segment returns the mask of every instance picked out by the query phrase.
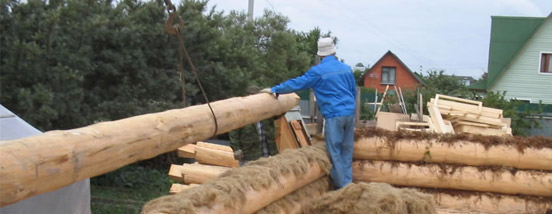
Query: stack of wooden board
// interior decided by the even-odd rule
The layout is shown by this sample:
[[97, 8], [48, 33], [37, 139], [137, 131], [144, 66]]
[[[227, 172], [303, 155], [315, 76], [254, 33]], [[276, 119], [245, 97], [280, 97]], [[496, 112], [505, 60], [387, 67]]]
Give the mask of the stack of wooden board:
[[195, 144], [189, 144], [179, 148], [178, 151], [178, 156], [185, 158], [194, 158], [197, 162], [189, 164], [185, 163], [181, 165], [176, 164], [172, 164], [169, 170], [169, 178], [182, 183], [172, 183], [169, 193], [173, 194], [189, 188], [203, 183], [215, 177], [232, 168], [239, 167], [239, 161], [234, 159], [232, 148], [227, 146], [203, 142], [198, 142]]
[[503, 117], [503, 111], [500, 109], [491, 108], [482, 106], [482, 102], [465, 99], [438, 94], [428, 102], [427, 106], [430, 117], [429, 123], [434, 132], [439, 133], [472, 133], [486, 135], [493, 135], [497, 136], [508, 135], [512, 135], [512, 131], [509, 123], [509, 119]]

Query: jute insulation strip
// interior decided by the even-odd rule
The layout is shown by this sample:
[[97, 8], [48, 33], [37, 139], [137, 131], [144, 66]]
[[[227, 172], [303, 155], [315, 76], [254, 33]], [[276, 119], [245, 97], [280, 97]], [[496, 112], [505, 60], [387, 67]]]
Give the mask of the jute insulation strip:
[[[21, 139], [0, 142], [0, 206], [4, 206], [29, 197], [61, 188], [81, 180], [106, 173], [135, 162], [154, 157], [160, 154], [175, 150], [183, 145], [207, 139], [214, 134], [215, 125], [213, 116], [207, 105], [198, 105], [185, 108], [137, 116], [115, 121], [98, 123], [86, 127], [63, 131], [50, 131], [40, 135]], [[298, 104], [299, 97], [294, 94], [282, 95], [277, 99], [270, 95], [262, 93], [245, 97], [232, 98], [211, 103], [218, 122], [218, 135], [251, 123], [282, 114]]]
[[535, 171], [520, 170], [513, 174], [509, 171], [503, 170], [492, 171], [492, 170], [480, 170], [475, 167], [449, 167], [441, 165], [432, 164], [418, 165], [411, 165], [403, 163], [380, 161], [355, 161], [353, 164], [353, 177], [355, 181], [376, 182], [382, 182], [402, 186], [453, 189], [510, 194], [517, 194], [552, 197], [552, 173], [548, 173]]
[[203, 207], [198, 210], [197, 214], [209, 214], [213, 213], [226, 214], [248, 214], [253, 213], [282, 198], [296, 190], [322, 177], [324, 174], [318, 164], [311, 164], [309, 169], [305, 174], [300, 177], [290, 174], [284, 176], [280, 176], [279, 183], [273, 183], [269, 188], [256, 190], [252, 189], [245, 194], [246, 199], [241, 210], [226, 207], [220, 204], [215, 204], [211, 207]]
[[507, 166], [522, 169], [552, 170], [552, 149], [548, 148], [537, 149], [533, 148], [525, 148], [522, 153], [512, 146], [500, 145], [492, 146], [487, 149], [479, 143], [464, 141], [459, 141], [451, 143], [432, 140], [417, 140], [403, 139], [392, 143], [381, 137], [366, 137], [355, 140], [354, 158], [361, 160], [385, 160], [408, 161], [413, 162], [424, 161], [434, 163], [448, 163], [469, 165], [476, 166]]

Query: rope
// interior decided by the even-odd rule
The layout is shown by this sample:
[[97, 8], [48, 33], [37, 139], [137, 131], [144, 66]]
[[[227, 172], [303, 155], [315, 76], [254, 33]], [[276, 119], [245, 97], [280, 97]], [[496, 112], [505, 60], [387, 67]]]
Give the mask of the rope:
[[[216, 116], [210, 104], [210, 102], [207, 96], [200, 80], [198, 76], [198, 73], [196, 68], [192, 61], [190, 56], [184, 44], [182, 34], [180, 30], [184, 25], [182, 18], [176, 13], [176, 7], [172, 4], [170, 0], [165, 0], [167, 7], [167, 12], [170, 14], [165, 24], [165, 28], [169, 34], [176, 34], [178, 37], [179, 47], [179, 70], [182, 76], [184, 72], [183, 67], [182, 55], [184, 55], [187, 61], [191, 68], [193, 74], [205, 100], [213, 116], [215, 127], [213, 137], [217, 135], [218, 129], [218, 124]], [[175, 18], [178, 18], [178, 25], [173, 25]]]

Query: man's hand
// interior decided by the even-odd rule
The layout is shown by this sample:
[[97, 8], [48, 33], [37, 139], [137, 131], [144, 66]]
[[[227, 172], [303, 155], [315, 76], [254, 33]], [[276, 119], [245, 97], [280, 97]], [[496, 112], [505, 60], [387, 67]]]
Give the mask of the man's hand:
[[278, 98], [279, 94], [277, 93], [273, 93], [271, 89], [272, 88], [266, 88], [264, 89], [263, 89], [259, 92], [262, 93], [266, 93], [270, 94], [276, 98]]

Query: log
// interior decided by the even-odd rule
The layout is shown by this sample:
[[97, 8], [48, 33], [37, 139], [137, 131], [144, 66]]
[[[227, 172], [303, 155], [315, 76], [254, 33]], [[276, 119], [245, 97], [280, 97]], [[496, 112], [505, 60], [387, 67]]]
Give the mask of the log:
[[446, 208], [451, 208], [457, 210], [465, 210], [495, 213], [502, 213], [506, 214], [515, 213], [546, 213], [547, 209], [552, 209], [552, 199], [544, 199], [536, 197], [530, 197], [526, 196], [522, 197], [516, 196], [497, 194], [491, 194], [487, 193], [483, 194], [468, 194], [455, 195], [444, 192], [424, 192], [432, 195], [436, 206]]
[[435, 163], [444, 163], [459, 164], [475, 166], [508, 166], [520, 169], [552, 170], [552, 149], [548, 148], [537, 149], [529, 147], [520, 152], [515, 147], [504, 145], [499, 145], [493, 146], [487, 149], [481, 144], [467, 141], [459, 141], [452, 143], [436, 141], [437, 140], [399, 140], [391, 144], [387, 142], [385, 138], [374, 137], [356, 139], [354, 147], [354, 158], [361, 160], [390, 160], [414, 162], [423, 161]]
[[239, 167], [239, 161], [234, 159], [234, 155], [233, 152], [226, 151], [198, 146], [197, 145], [195, 150], [196, 154], [196, 161], [202, 164], [230, 167]]
[[285, 94], [276, 99], [271, 95], [263, 93], [244, 97], [232, 98], [211, 103], [218, 125], [216, 129], [213, 115], [207, 105], [199, 105], [157, 113], [147, 114], [109, 122], [103, 122], [81, 128], [62, 131], [50, 131], [36, 136], [20, 139], [0, 142], [0, 206], [4, 206], [32, 196], [58, 189], [76, 182], [112, 171], [129, 164], [156, 156], [176, 149], [187, 144], [210, 138], [215, 134], [221, 134], [248, 124], [282, 114], [298, 104], [299, 97], [294, 94]]
[[376, 161], [371, 162], [363, 161], [355, 161], [353, 164], [353, 178], [355, 181], [374, 182], [382, 182], [402, 186], [433, 188], [452, 189], [510, 194], [517, 194], [552, 197], [552, 173], [539, 172], [535, 171], [517, 171], [514, 176], [511, 172], [503, 170], [496, 171], [486, 170], [481, 171], [474, 167], [450, 167], [448, 170], [446, 167], [433, 164], [428, 164], [420, 166], [394, 162]]
[[287, 175], [279, 176], [278, 181], [280, 182], [271, 184], [268, 188], [259, 190], [251, 189], [245, 194], [245, 203], [240, 210], [225, 207], [220, 204], [215, 204], [211, 207], [205, 206], [198, 210], [197, 214], [208, 214], [212, 213], [227, 214], [251, 214], [282, 198], [300, 188], [322, 177], [324, 173], [318, 164], [310, 164], [309, 170], [300, 176], [296, 176], [292, 173]]
[[177, 154], [178, 156], [184, 158], [195, 158], [195, 149], [196, 145], [192, 144], [188, 144], [179, 148], [178, 147]]
[[209, 180], [214, 178], [223, 173], [231, 169], [232, 168], [217, 166], [207, 165], [196, 163], [191, 164], [187, 164], [179, 165], [172, 164], [169, 171], [169, 177], [176, 181], [180, 181], [186, 184], [202, 184]]

